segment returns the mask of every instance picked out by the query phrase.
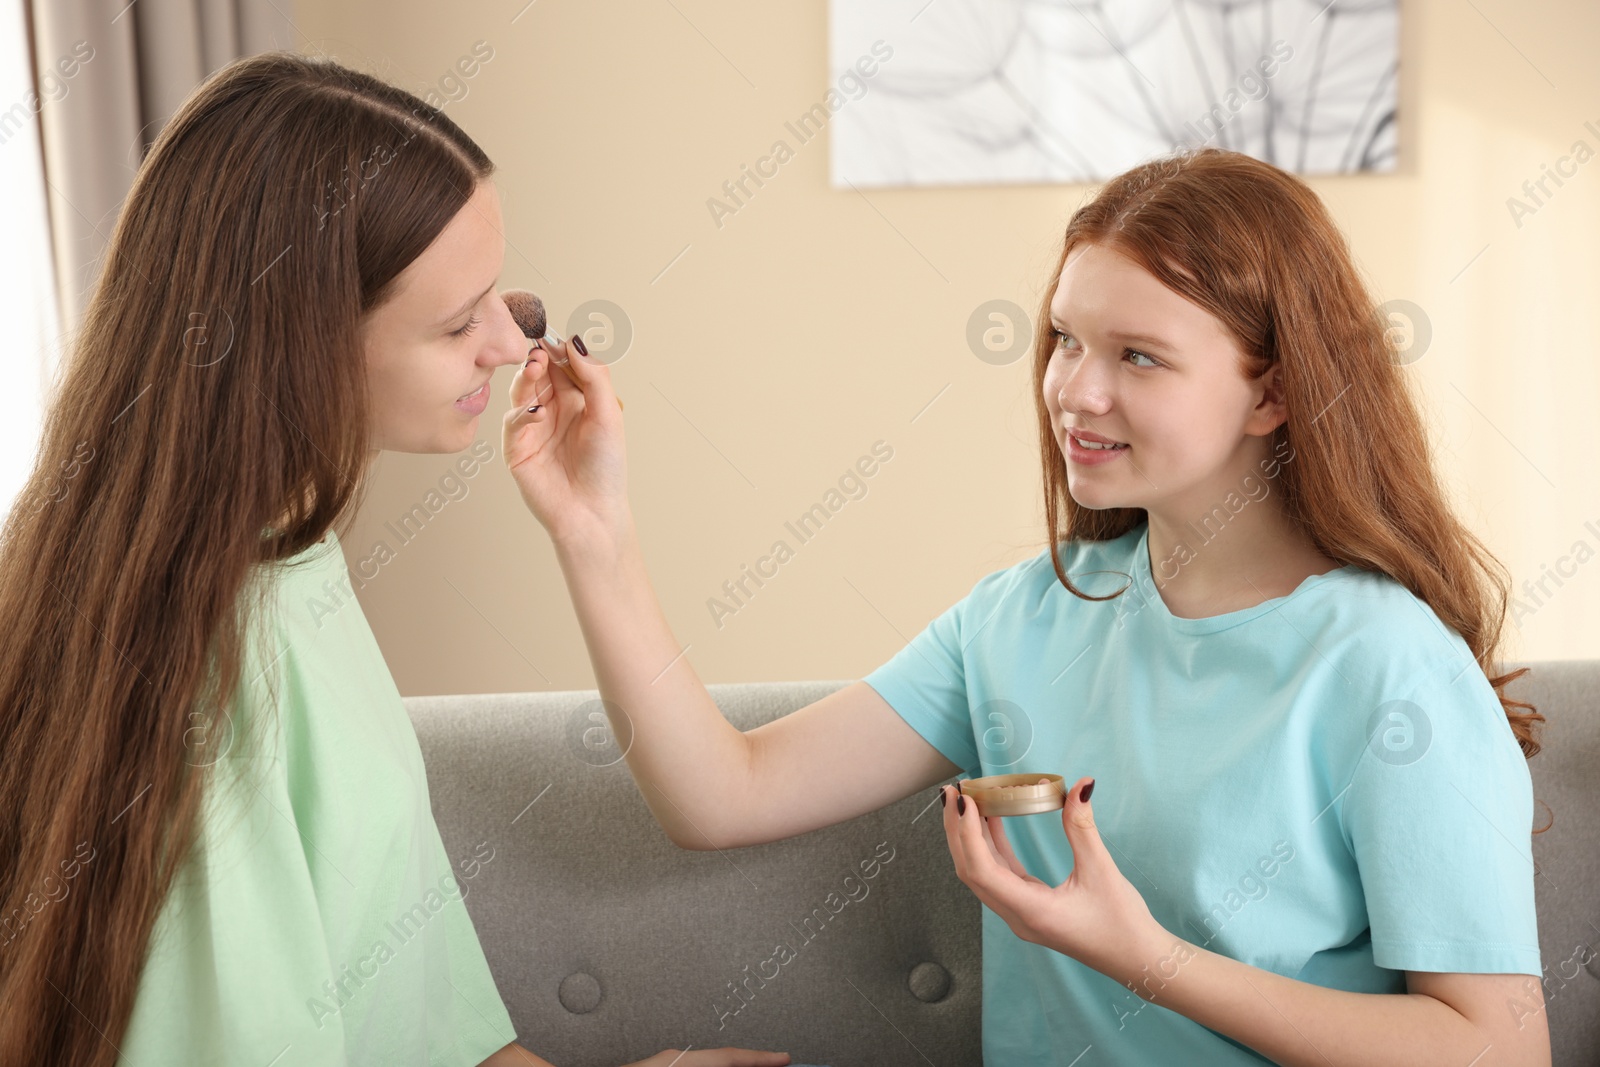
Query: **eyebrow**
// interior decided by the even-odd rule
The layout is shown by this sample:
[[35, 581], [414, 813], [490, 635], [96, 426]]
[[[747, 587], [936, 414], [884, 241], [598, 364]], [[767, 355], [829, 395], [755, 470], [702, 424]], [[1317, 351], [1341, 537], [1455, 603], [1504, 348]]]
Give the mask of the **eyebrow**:
[[457, 310], [437, 324], [441, 326], [447, 325], [457, 319], [464, 313], [473, 307], [493, 290], [495, 286], [492, 282], [489, 287], [475, 297], [472, 298]]
[[[1120, 341], [1130, 342], [1173, 352], [1177, 351], [1176, 346], [1156, 336], [1118, 331], [1108, 331], [1107, 336]], [[1053, 314], [1051, 320], [1052, 324], [1059, 327], [1066, 325]]]

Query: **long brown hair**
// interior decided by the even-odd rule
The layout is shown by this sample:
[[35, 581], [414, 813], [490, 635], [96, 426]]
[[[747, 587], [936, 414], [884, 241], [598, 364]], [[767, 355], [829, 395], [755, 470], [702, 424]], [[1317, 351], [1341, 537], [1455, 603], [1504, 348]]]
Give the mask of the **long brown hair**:
[[47, 417], [34, 469], [0, 532], [0, 616], [14, 621], [0, 651], [0, 998], [0, 1065], [112, 1065], [134, 1003], [151, 933], [174, 876], [189, 854], [231, 699], [248, 697], [239, 663], [267, 589], [251, 577], [348, 526], [365, 491], [371, 421], [359, 322], [394, 294], [397, 275], [431, 243], [493, 169], [489, 158], [446, 116], [414, 95], [327, 60], [276, 51], [236, 61], [207, 78], [160, 132], [135, 176]]
[[[1525, 758], [1540, 751], [1533, 724], [1545, 721], [1532, 704], [1507, 697], [1502, 688], [1530, 668], [1496, 674], [1511, 581], [1504, 567], [1451, 511], [1431, 463], [1420, 407], [1385, 335], [1387, 325], [1359, 277], [1343, 237], [1319, 198], [1303, 181], [1267, 163], [1237, 152], [1201, 147], [1143, 163], [1111, 180], [1069, 220], [1060, 258], [1044, 296], [1036, 330], [1033, 383], [1040, 435], [1046, 520], [1055, 572], [1066, 589], [1088, 601], [1122, 595], [1091, 596], [1073, 586], [1062, 567], [1059, 546], [1065, 540], [1102, 541], [1122, 536], [1147, 518], [1144, 508], [1087, 509], [1072, 499], [1043, 392], [1044, 375], [1055, 345], [1048, 309], [1068, 256], [1075, 246], [1089, 242], [1124, 254], [1169, 288], [1212, 314], [1229, 330], [1245, 354], [1242, 371], [1256, 380], [1278, 363], [1288, 415], [1271, 440], [1273, 454], [1294, 456], [1277, 477], [1286, 512], [1326, 557], [1383, 573], [1411, 591], [1463, 637], [1501, 702]], [[1379, 429], [1384, 443], [1381, 463], [1368, 445]]]

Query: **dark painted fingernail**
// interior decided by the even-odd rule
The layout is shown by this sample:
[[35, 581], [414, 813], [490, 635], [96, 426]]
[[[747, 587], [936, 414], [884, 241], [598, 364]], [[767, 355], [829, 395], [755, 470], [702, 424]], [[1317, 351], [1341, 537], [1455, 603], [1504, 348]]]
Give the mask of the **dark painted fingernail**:
[[571, 340], [573, 346], [581, 355], [588, 356], [587, 350], [580, 335], [574, 334]]
[[1081, 791], [1081, 801], [1088, 802], [1096, 781], [1092, 780], [1084, 786]]
[[939, 793], [940, 799], [941, 807], [945, 807], [948, 802], [948, 795], [944, 787], [940, 787]]
[[964, 795], [959, 795], [957, 801], [957, 807], [958, 817], [964, 815], [966, 804]]
[[535, 405], [527, 409], [527, 413], [535, 413], [540, 409], [541, 405]]

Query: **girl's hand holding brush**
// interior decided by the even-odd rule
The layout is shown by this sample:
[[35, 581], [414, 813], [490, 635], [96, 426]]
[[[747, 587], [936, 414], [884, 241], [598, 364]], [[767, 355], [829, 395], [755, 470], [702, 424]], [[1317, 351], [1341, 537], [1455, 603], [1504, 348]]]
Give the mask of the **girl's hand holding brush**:
[[507, 290], [502, 296], [522, 330], [534, 343], [527, 360], [514, 377], [510, 390], [512, 406], [503, 419], [503, 455], [525, 502], [559, 547], [567, 546], [604, 549], [608, 543], [618, 543], [633, 526], [626, 494], [626, 463], [621, 404], [611, 387], [608, 366], [588, 354], [579, 336], [563, 342], [547, 333], [545, 311], [537, 296], [524, 290]]

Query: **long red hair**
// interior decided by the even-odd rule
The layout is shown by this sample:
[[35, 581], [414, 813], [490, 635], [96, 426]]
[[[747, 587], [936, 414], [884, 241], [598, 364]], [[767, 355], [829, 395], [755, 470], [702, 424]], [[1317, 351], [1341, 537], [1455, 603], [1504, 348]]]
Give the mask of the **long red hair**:
[[[1245, 352], [1245, 373], [1254, 380], [1278, 363], [1289, 417], [1269, 442], [1276, 455], [1291, 442], [1295, 460], [1276, 478], [1287, 513], [1331, 559], [1386, 574], [1422, 600], [1462, 636], [1497, 695], [1526, 758], [1540, 751], [1534, 724], [1545, 721], [1532, 704], [1509, 697], [1503, 688], [1530, 668], [1499, 674], [1498, 660], [1511, 584], [1507, 570], [1451, 510], [1433, 467], [1413, 386], [1386, 339], [1387, 326], [1358, 274], [1342, 235], [1317, 195], [1300, 179], [1249, 155], [1207, 147], [1148, 161], [1114, 178], [1073, 215], [1037, 320], [1033, 373], [1052, 561], [1060, 583], [1083, 599], [1104, 600], [1073, 587], [1062, 566], [1058, 545], [1067, 540], [1102, 541], [1119, 537], [1146, 519], [1144, 508], [1089, 509], [1073, 500], [1043, 392], [1044, 374], [1055, 345], [1048, 309], [1069, 253], [1080, 244], [1091, 243], [1125, 254], [1169, 288], [1218, 318]], [[1367, 445], [1380, 431], [1385, 445], [1381, 463]]]

